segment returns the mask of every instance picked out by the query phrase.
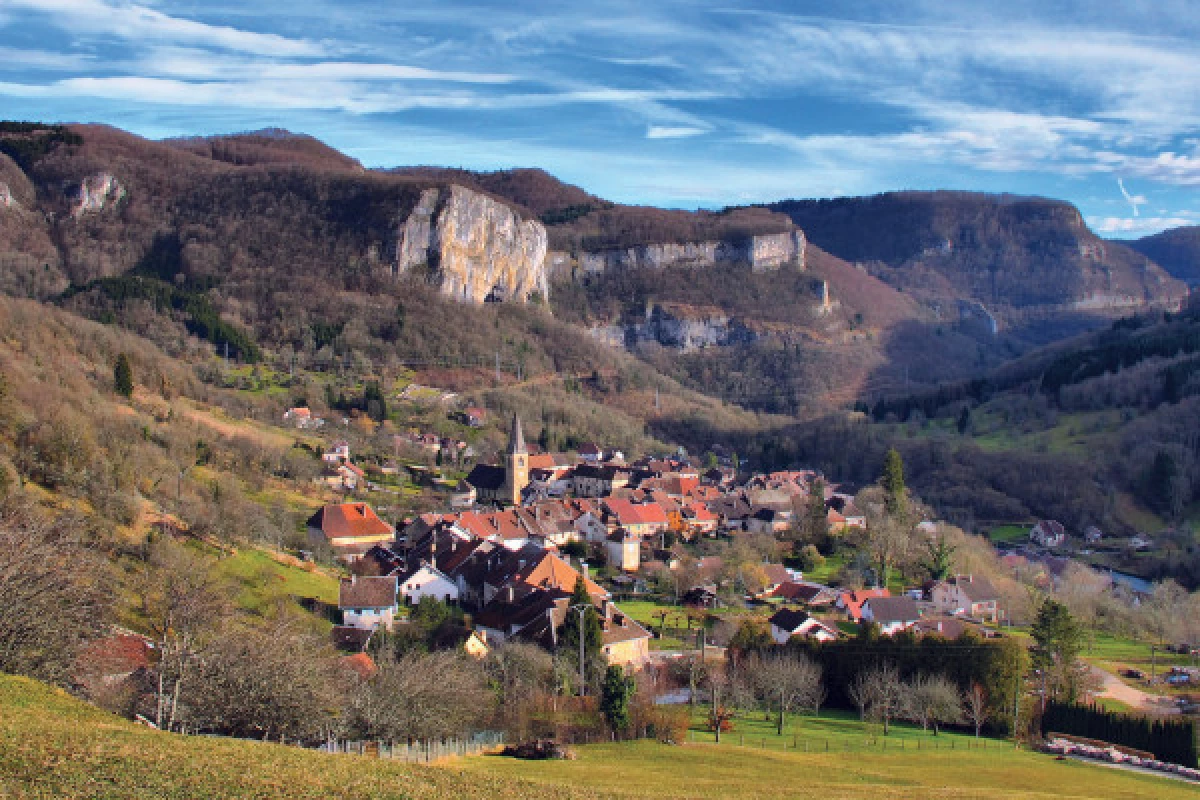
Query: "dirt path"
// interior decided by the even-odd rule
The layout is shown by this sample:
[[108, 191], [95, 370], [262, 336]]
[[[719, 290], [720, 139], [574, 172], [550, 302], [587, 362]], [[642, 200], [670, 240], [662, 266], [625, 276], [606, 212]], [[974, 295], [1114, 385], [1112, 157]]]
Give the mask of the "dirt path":
[[1092, 665], [1091, 670], [1103, 682], [1103, 689], [1099, 694], [1119, 701], [1135, 709], [1160, 713], [1177, 713], [1177, 708], [1172, 704], [1162, 702], [1162, 697], [1148, 693], [1127, 685], [1114, 675]]

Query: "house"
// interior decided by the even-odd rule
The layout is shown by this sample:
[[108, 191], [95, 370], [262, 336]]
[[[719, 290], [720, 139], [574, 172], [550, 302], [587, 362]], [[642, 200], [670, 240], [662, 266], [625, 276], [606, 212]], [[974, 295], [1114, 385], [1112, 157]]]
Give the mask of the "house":
[[1103, 532], [1095, 526], [1090, 526], [1085, 529], [1084, 536], [1085, 541], [1089, 544], [1096, 544], [1102, 541], [1103, 537]]
[[327, 463], [334, 464], [350, 460], [350, 451], [348, 442], [344, 441], [334, 442], [329, 449], [324, 452], [322, 456], [322, 460]]
[[475, 505], [477, 498], [477, 491], [467, 480], [461, 480], [456, 486], [454, 491], [450, 497], [450, 506], [453, 508], [469, 508]]
[[790, 524], [793, 512], [767, 507], [757, 509], [750, 517], [745, 520], [745, 528], [748, 532], [772, 535], [786, 531]]
[[618, 529], [608, 536], [606, 544], [607, 562], [610, 567], [626, 572], [636, 572], [640, 565], [640, 559], [641, 539], [626, 530]]
[[603, 450], [593, 442], [583, 442], [576, 450], [580, 458], [584, 461], [591, 464], [599, 464], [603, 459]]
[[845, 613], [852, 622], [860, 622], [862, 618], [861, 608], [865, 601], [874, 597], [890, 597], [890, 591], [885, 588], [871, 589], [843, 592], [837, 597], [836, 607]]
[[884, 635], [891, 635], [915, 625], [921, 618], [916, 602], [909, 597], [870, 597], [861, 605], [862, 619], [877, 624]]
[[718, 516], [701, 503], [689, 503], [681, 507], [681, 518], [687, 531], [692, 534], [710, 535], [716, 532], [719, 521]]
[[935, 616], [922, 618], [911, 630], [919, 636], [937, 636], [949, 640], [956, 639], [969, 632], [973, 633], [983, 638], [993, 638], [999, 635], [995, 632], [963, 618], [951, 616]]
[[295, 407], [287, 410], [283, 415], [283, 421], [288, 424], [301, 429], [317, 428], [324, 425], [324, 420], [312, 414], [311, 410], [306, 407]]
[[331, 547], [337, 557], [350, 561], [358, 559], [375, 545], [389, 546], [395, 538], [395, 529], [379, 517], [365, 502], [325, 505], [307, 520], [308, 539], [313, 545], [324, 543]]
[[480, 428], [486, 423], [487, 413], [485, 409], [477, 407], [468, 407], [462, 411], [460, 418], [463, 423], [473, 428]]
[[418, 604], [423, 597], [431, 597], [436, 600], [448, 603], [458, 602], [459, 590], [457, 584], [430, 563], [424, 561], [415, 569], [398, 576], [399, 592], [405, 603], [411, 606]]
[[786, 581], [775, 588], [771, 595], [793, 603], [799, 603], [811, 608], [831, 607], [835, 604], [839, 595], [829, 587], [818, 584], [790, 581]]
[[488, 643], [486, 631], [481, 630], [472, 631], [463, 644], [463, 651], [469, 656], [477, 660], [481, 660], [487, 657], [491, 649]]
[[572, 475], [572, 492], [578, 497], [606, 497], [612, 494], [615, 489], [621, 488], [629, 485], [632, 473], [629, 469], [613, 465], [582, 464], [576, 467]]
[[366, 651], [374, 632], [370, 629], [362, 629], [344, 625], [334, 625], [331, 631], [331, 640], [334, 647], [341, 651], [354, 653]]
[[767, 563], [762, 565], [762, 569], [765, 579], [765, 584], [759, 596], [763, 597], [771, 595], [782, 585], [795, 579], [793, 573], [781, 564], [775, 564]]
[[988, 579], [971, 575], [960, 575], [935, 583], [930, 593], [930, 597], [935, 609], [942, 613], [985, 620], [994, 623], [998, 621], [998, 593]]
[[602, 503], [607, 512], [607, 520], [610, 526], [624, 529], [630, 534], [639, 538], [645, 538], [666, 530], [670, 527], [668, 517], [662, 506], [657, 502], [634, 503], [629, 500], [610, 497]]
[[1030, 531], [1030, 539], [1037, 544], [1049, 548], [1060, 547], [1065, 543], [1066, 537], [1064, 526], [1059, 522], [1052, 520], [1042, 520], [1037, 522]]
[[818, 641], [831, 641], [837, 639], [839, 635], [838, 631], [802, 610], [782, 609], [774, 614], [769, 620], [772, 638], [778, 644], [784, 644], [794, 636], [814, 639]]
[[1141, 550], [1152, 548], [1154, 544], [1153, 540], [1148, 537], [1141, 534], [1137, 534], [1130, 539], [1129, 544], [1130, 549]]
[[353, 575], [349, 578], [342, 578], [339, 584], [339, 608], [342, 612], [344, 626], [368, 630], [375, 630], [381, 627], [390, 631], [398, 608], [397, 601], [397, 590], [398, 584], [396, 576], [374, 577]]

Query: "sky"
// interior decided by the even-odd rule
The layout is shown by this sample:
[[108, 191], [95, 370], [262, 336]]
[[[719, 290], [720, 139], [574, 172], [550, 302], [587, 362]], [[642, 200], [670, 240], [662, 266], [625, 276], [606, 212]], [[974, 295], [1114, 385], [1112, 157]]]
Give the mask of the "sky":
[[0, 119], [106, 123], [152, 138], [237, 132], [274, 126], [315, 136], [371, 167], [428, 164], [486, 170], [535, 165], [612, 201], [689, 208], [935, 187], [1043, 195], [1074, 202], [1094, 231], [1111, 237], [1134, 237], [1200, 221], [1200, 1], [1172, 0], [1133, 3], [1008, 0], [706, 3], [664, 0], [521, 3], [330, 0], [165, 2], [104, 0], [0, 0]]

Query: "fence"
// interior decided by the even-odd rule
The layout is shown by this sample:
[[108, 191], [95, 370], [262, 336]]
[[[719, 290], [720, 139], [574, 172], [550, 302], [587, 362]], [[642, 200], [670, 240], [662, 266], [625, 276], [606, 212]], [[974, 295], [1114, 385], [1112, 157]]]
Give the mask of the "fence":
[[[728, 732], [722, 733], [719, 744], [754, 748], [758, 749], [792, 751], [803, 753], [835, 753], [900, 751], [907, 752], [975, 751], [986, 750], [998, 752], [1012, 749], [1013, 745], [1007, 742], [985, 738], [946, 737], [894, 738], [880, 736], [861, 739], [812, 737], [799, 734], [785, 737]], [[688, 730], [687, 742], [714, 744], [713, 733]]]
[[500, 732], [485, 731], [476, 733], [465, 739], [455, 738], [450, 739], [396, 743], [370, 740], [366, 741], [336, 741], [320, 746], [322, 751], [330, 753], [349, 754], [411, 762], [431, 762], [448, 757], [478, 755], [485, 751], [503, 745], [505, 736]]

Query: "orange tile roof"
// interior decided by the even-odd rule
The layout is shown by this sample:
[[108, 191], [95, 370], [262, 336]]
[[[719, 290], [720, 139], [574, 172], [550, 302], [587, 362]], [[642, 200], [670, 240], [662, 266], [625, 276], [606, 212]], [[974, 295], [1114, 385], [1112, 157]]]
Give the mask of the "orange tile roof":
[[307, 525], [321, 530], [329, 540], [372, 538], [386, 539], [395, 536], [394, 529], [380, 518], [368, 504], [359, 502], [323, 506], [309, 520]]

